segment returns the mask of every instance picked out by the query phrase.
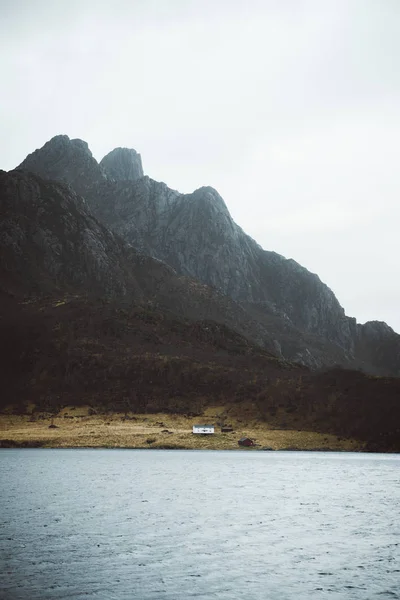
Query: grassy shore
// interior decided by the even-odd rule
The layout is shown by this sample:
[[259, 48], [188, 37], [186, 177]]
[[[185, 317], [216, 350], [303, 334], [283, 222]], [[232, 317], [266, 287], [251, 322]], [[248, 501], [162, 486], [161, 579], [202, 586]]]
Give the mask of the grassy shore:
[[197, 423], [217, 423], [219, 415], [218, 407], [208, 409], [201, 417], [191, 418], [180, 415], [162, 414], [129, 415], [117, 414], [89, 414], [90, 410], [86, 407], [80, 408], [68, 407], [54, 417], [41, 413], [33, 413], [29, 415], [0, 414], [0, 446], [5, 447], [19, 446], [57, 448], [87, 447], [128, 448], [149, 448], [237, 450], [240, 437], [247, 436], [255, 440], [258, 449], [267, 448], [278, 450], [288, 449], [315, 450], [362, 451], [364, 444], [355, 440], [339, 438], [333, 435], [314, 432], [275, 428], [267, 423], [246, 422], [229, 420], [235, 431], [231, 433], [220, 433], [220, 428], [216, 426], [214, 435], [192, 435], [192, 424]]

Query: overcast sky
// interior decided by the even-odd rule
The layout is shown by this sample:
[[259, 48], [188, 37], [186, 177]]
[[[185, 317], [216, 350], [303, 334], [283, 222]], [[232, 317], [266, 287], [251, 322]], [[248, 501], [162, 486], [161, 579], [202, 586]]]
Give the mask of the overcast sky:
[[97, 160], [116, 146], [128, 146], [141, 152], [145, 173], [179, 191], [188, 192], [206, 184], [219, 190], [237, 223], [264, 247], [300, 262], [330, 286], [347, 312], [359, 321], [381, 319], [400, 332], [399, 222], [400, 66], [400, 0], [0, 0], [0, 65], [1, 69], [0, 168], [10, 170], [57, 133], [86, 140]]

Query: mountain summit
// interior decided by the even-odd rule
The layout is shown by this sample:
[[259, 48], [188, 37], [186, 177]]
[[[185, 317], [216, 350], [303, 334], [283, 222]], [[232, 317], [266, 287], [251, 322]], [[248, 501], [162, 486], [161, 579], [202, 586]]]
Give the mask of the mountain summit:
[[141, 157], [135, 150], [126, 148], [115, 148], [101, 160], [100, 165], [107, 176], [118, 181], [134, 181], [144, 176]]
[[92, 155], [87, 143], [79, 139], [71, 139], [66, 135], [57, 135], [50, 140], [40, 149], [35, 151], [28, 156], [18, 168], [26, 170], [37, 174], [42, 177], [67, 183], [71, 185], [76, 192], [84, 196], [89, 188], [106, 180], [106, 176], [104, 172]]

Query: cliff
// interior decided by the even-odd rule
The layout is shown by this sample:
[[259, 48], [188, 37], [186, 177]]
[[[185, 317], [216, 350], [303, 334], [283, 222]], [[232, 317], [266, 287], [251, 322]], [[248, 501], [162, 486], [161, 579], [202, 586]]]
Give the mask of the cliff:
[[140, 252], [158, 259], [169, 265], [179, 274], [191, 277], [218, 290], [236, 302], [267, 331], [276, 351], [285, 357], [315, 368], [337, 364], [359, 368], [375, 374], [400, 375], [400, 337], [384, 323], [358, 325], [354, 319], [347, 317], [334, 294], [320, 279], [297, 263], [273, 252], [264, 250], [234, 222], [223, 199], [214, 188], [203, 187], [190, 194], [181, 194], [143, 175], [140, 157], [134, 150], [116, 149], [97, 164], [84, 142], [58, 136], [26, 159], [18, 168], [33, 171], [47, 178], [68, 182], [76, 192], [83, 194], [88, 205], [99, 220]]

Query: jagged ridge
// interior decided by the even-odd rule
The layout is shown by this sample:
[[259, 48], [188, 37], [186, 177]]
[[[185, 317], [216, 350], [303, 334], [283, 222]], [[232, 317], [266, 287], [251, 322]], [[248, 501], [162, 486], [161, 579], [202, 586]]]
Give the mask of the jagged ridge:
[[[400, 375], [400, 337], [383, 323], [373, 327], [357, 325], [355, 319], [348, 318], [333, 293], [319, 278], [296, 263], [273, 252], [265, 251], [234, 223], [224, 202], [216, 191], [208, 187], [201, 188], [192, 194], [181, 194], [147, 177], [128, 176], [126, 165], [127, 157], [138, 156], [135, 151], [115, 150], [98, 165], [82, 142], [70, 141], [64, 136], [57, 136], [23, 162], [19, 168], [32, 170], [44, 176], [68, 181], [78, 193], [83, 193], [89, 205], [101, 221], [139, 250], [168, 263], [179, 273], [191, 276], [218, 289], [243, 305], [257, 320], [267, 328], [285, 357], [316, 367], [337, 363], [365, 369], [373, 373]], [[112, 161], [112, 171], [105, 173], [104, 164]], [[54, 157], [51, 149], [54, 145]]]
[[163, 262], [139, 253], [93, 217], [84, 201], [69, 187], [53, 181], [49, 182], [32, 173], [17, 171], [6, 173], [0, 170], [0, 210], [3, 217], [0, 223], [0, 290], [19, 296], [37, 294], [76, 293], [109, 299], [124, 305], [135, 303], [162, 307], [182, 317], [193, 319], [207, 319], [223, 323], [264, 347], [274, 351], [273, 342], [265, 329], [250, 317], [242, 307], [216, 290], [189, 278], [177, 275], [173, 269]]

